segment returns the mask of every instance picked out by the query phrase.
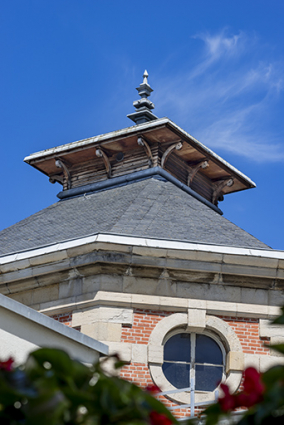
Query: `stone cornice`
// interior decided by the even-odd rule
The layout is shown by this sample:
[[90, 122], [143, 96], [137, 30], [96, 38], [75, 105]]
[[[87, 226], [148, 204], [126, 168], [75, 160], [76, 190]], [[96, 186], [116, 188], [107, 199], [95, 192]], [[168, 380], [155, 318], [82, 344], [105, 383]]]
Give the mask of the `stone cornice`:
[[138, 238], [125, 236], [100, 234], [85, 238], [66, 242], [30, 251], [20, 253], [0, 258], [0, 284], [1, 292], [7, 294], [64, 281], [76, 276], [86, 276], [104, 274], [116, 274], [127, 277], [147, 278], [172, 282], [202, 283], [207, 284], [281, 290], [284, 286], [284, 251], [242, 249], [229, 247], [204, 245], [171, 241]]
[[255, 248], [243, 248], [228, 246], [203, 244], [179, 241], [175, 240], [155, 239], [145, 238], [133, 236], [108, 233], [100, 233], [77, 239], [60, 242], [55, 244], [24, 251], [13, 253], [0, 257], [0, 266], [8, 263], [40, 256], [47, 254], [55, 254], [58, 252], [82, 246], [87, 246], [96, 243], [116, 244], [114, 246], [135, 246], [144, 248], [155, 249], [183, 251], [218, 254], [239, 256], [245, 258], [263, 258], [280, 260], [284, 260], [284, 251], [276, 250], [270, 250]]
[[207, 314], [237, 317], [247, 317], [271, 320], [280, 315], [280, 307], [260, 304], [259, 303], [251, 304], [243, 302], [234, 302], [216, 301], [200, 299], [191, 299], [153, 295], [145, 295], [129, 293], [98, 291], [93, 299], [83, 300], [76, 299], [76, 304], [71, 300], [59, 300], [52, 303], [52, 306], [42, 306], [41, 312], [48, 315], [51, 315], [72, 310], [79, 311], [95, 307], [117, 307], [126, 309], [153, 309], [153, 305], [156, 311], [167, 311], [186, 312], [190, 309], [205, 310]]

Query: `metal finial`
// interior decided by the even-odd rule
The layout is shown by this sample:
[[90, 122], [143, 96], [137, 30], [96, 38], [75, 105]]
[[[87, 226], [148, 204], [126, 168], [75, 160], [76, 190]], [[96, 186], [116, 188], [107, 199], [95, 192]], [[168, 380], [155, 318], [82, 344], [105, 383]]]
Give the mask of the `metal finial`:
[[148, 79], [147, 81], [148, 77], [148, 73], [147, 70], [145, 70], [143, 76], [143, 84], [148, 84]]
[[134, 113], [126, 115], [137, 124], [139, 124], [157, 119], [157, 117], [150, 111], [154, 108], [154, 104], [148, 98], [153, 90], [150, 86], [148, 82], [148, 73], [145, 69], [143, 76], [143, 81], [137, 89], [138, 92], [141, 99], [133, 102], [133, 104], [136, 109]]

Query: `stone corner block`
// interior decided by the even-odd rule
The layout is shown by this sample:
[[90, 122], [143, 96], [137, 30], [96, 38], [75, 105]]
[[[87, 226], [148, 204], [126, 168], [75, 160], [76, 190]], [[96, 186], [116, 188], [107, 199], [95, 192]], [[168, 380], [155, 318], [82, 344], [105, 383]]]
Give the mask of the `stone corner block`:
[[132, 358], [132, 344], [129, 343], [102, 341], [109, 346], [109, 355], [118, 354], [121, 360], [127, 362], [131, 362]]
[[260, 337], [284, 337], [284, 330], [283, 325], [275, 325], [271, 324], [270, 320], [262, 319], [260, 319], [259, 324], [259, 333]]
[[227, 356], [226, 365], [226, 373], [233, 370], [236, 371], [242, 371], [244, 368], [244, 354], [241, 352], [230, 351]]
[[273, 356], [261, 355], [260, 357], [259, 355], [260, 361], [260, 372], [262, 373], [266, 371], [268, 369], [275, 366], [282, 365], [284, 364], [284, 359], [283, 357]]
[[[272, 336], [270, 339], [270, 344], [273, 345], [284, 344], [284, 337], [282, 336]], [[270, 354], [275, 357], [283, 357], [283, 354], [277, 351], [270, 348]]]
[[245, 353], [244, 358], [244, 369], [248, 368], [249, 367], [254, 367], [259, 373], [260, 369], [260, 355], [252, 354]]
[[207, 301], [202, 299], [188, 299], [187, 301], [189, 310], [190, 309], [199, 309], [206, 310], [207, 308]]
[[86, 324], [81, 326], [81, 332], [91, 337], [100, 341], [105, 340], [103, 341], [114, 342], [120, 342], [121, 340], [121, 324], [113, 323], [107, 323], [99, 322], [101, 323], [90, 324]]
[[145, 363], [146, 365], [148, 358], [148, 354], [147, 345], [143, 344], [133, 344], [132, 347], [132, 362], [137, 363]]
[[164, 359], [163, 356], [163, 346], [148, 345], [148, 362], [150, 363], [163, 364]]
[[201, 309], [189, 308], [188, 311], [188, 330], [192, 332], [199, 332], [203, 330], [206, 326], [206, 311], [205, 309]]

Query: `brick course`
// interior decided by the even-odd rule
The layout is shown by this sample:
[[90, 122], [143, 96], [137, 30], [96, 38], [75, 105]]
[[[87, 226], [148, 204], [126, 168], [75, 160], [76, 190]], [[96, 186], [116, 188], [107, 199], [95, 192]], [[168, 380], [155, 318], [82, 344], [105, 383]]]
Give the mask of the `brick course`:
[[65, 324], [67, 326], [72, 327], [72, 312], [68, 313], [58, 314], [55, 315], [49, 316], [55, 320], [59, 321], [61, 323]]
[[269, 338], [260, 338], [259, 333], [259, 319], [249, 318], [239, 318], [227, 316], [218, 316], [223, 320], [227, 322], [233, 329], [237, 335], [241, 343], [244, 353], [251, 354], [269, 355], [270, 353], [269, 348], [264, 347], [263, 343], [269, 341]]
[[[165, 317], [175, 313], [173, 312], [162, 312], [153, 310], [139, 309], [135, 309], [133, 313], [134, 314], [132, 326], [122, 324], [121, 341], [127, 343], [147, 345], [151, 334], [157, 323]], [[269, 355], [269, 348], [263, 346], [263, 342], [268, 342], [270, 338], [260, 338], [259, 333], [259, 320], [252, 318], [243, 318], [227, 316], [217, 316], [221, 319], [228, 323], [237, 335], [241, 343], [244, 353], [252, 354]], [[153, 384], [149, 370], [148, 365], [143, 363], [137, 363], [133, 362], [124, 366], [120, 373], [121, 377], [140, 386], [140, 387], [145, 388], [149, 385]], [[72, 328], [72, 312], [50, 316], [54, 319]], [[172, 412], [178, 419], [190, 415], [190, 409], [181, 408]], [[176, 406], [177, 404], [162, 396], [157, 397], [168, 407]], [[201, 412], [200, 408], [196, 413]]]
[[[269, 341], [269, 338], [259, 338], [259, 320], [251, 318], [244, 318], [225, 316], [217, 316], [229, 324], [237, 335], [240, 340], [244, 353], [254, 354], [269, 355], [269, 348], [263, 347], [263, 342]], [[136, 309], [134, 312], [133, 327], [123, 327], [122, 332], [121, 341], [134, 344], [147, 344], [151, 333], [157, 323], [174, 312], [160, 312], [153, 310]], [[147, 364], [135, 363], [125, 365], [121, 372], [121, 377], [135, 383], [144, 388], [148, 385], [153, 384]], [[179, 418], [190, 415], [190, 409], [185, 409], [181, 407], [173, 412], [175, 416]], [[160, 395], [159, 399], [168, 407], [177, 406], [175, 403]], [[202, 411], [199, 409], [196, 413]]]
[[160, 320], [169, 315], [174, 313], [170, 312], [159, 312], [151, 310], [135, 309], [134, 312], [133, 323], [132, 327], [122, 327], [121, 341], [123, 342], [135, 344], [148, 344], [150, 335], [152, 331]]

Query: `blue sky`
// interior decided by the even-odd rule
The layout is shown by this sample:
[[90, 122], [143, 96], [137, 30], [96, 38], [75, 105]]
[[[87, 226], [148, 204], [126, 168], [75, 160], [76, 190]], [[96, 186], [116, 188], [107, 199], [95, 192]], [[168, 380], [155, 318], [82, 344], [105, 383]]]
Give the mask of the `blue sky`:
[[195, 1], [187, 0], [142, 2], [126, 0], [2, 0], [0, 8], [1, 76], [0, 80], [1, 154], [1, 195], [0, 230], [57, 201], [60, 185], [50, 185], [48, 178], [23, 162], [24, 157], [34, 152], [129, 126], [131, 122], [125, 115], [134, 111], [132, 102], [137, 99], [136, 87], [141, 83], [144, 69], [148, 70], [150, 84], [154, 90], [151, 99], [156, 105], [154, 112], [158, 117], [167, 116], [256, 182], [258, 188], [226, 196], [224, 202], [219, 205], [225, 217], [274, 248], [284, 249], [283, 211], [284, 207], [283, 171], [284, 163], [284, 4], [283, 0]]

